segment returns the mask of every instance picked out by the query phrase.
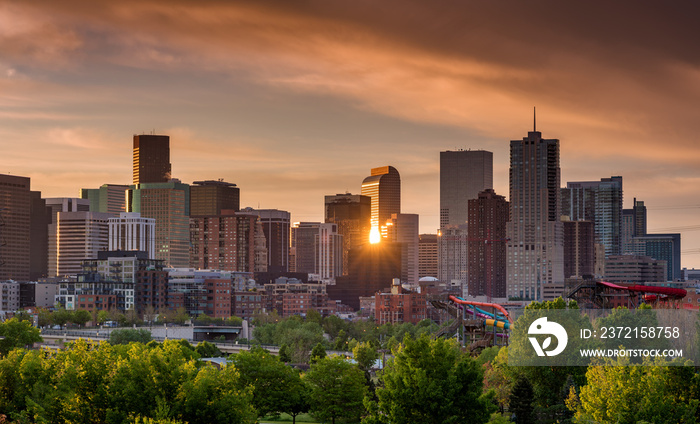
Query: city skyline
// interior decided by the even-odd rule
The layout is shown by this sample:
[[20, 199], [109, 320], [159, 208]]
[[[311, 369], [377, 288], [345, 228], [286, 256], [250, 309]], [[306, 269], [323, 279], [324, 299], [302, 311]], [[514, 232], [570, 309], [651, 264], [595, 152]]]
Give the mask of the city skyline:
[[241, 189], [241, 206], [291, 211], [293, 221], [323, 221], [324, 196], [348, 191], [357, 195], [369, 168], [392, 165], [402, 174], [402, 212], [420, 214], [421, 233], [435, 233], [439, 226], [439, 151], [464, 149], [493, 151], [495, 193], [508, 196], [509, 142], [532, 129], [532, 106], [538, 106], [538, 131], [561, 142], [561, 187], [570, 181], [595, 181], [615, 174], [624, 177], [624, 208], [631, 208], [633, 198], [646, 202], [650, 233], [682, 233], [683, 242], [682, 266], [700, 268], [700, 146], [695, 141], [700, 130], [695, 111], [700, 100], [700, 60], [692, 44], [699, 34], [694, 21], [698, 4], [674, 8], [651, 2], [571, 6], [554, 2], [485, 4], [400, 2], [373, 3], [309, 2], [297, 8], [282, 2], [175, 2], [147, 1], [97, 5], [78, 0], [58, 5], [51, 2], [0, 2], [0, 123], [1, 173], [27, 177], [44, 197], [78, 197], [79, 189], [107, 184], [129, 184], [132, 178], [132, 136], [152, 132], [170, 136], [172, 176], [186, 183], [223, 178]]

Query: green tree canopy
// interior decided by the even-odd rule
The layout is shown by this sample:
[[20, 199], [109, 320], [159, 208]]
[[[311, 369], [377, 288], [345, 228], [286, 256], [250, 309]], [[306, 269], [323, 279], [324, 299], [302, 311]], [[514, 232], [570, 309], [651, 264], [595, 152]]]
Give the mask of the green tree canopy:
[[39, 329], [32, 326], [30, 322], [26, 321], [21, 321], [15, 318], [13, 318], [1, 323], [0, 324], [0, 336], [3, 336], [0, 340], [0, 355], [5, 356], [14, 348], [20, 348], [33, 345], [34, 343], [41, 342], [42, 340]]
[[340, 357], [326, 357], [311, 365], [311, 370], [304, 375], [304, 380], [309, 386], [309, 403], [313, 414], [321, 420], [329, 420], [334, 424], [337, 419], [344, 418], [357, 421], [364, 412], [363, 399], [366, 391], [365, 380], [361, 370]]
[[493, 404], [492, 395], [483, 393], [483, 373], [480, 366], [470, 357], [462, 353], [459, 347], [454, 340], [437, 339], [431, 340], [426, 334], [417, 339], [405, 338], [404, 343], [395, 350], [395, 358], [384, 371], [381, 380], [385, 386], [376, 390], [378, 399], [377, 410], [371, 418], [376, 422], [389, 422], [393, 424], [486, 422], [495, 408]]
[[143, 329], [117, 329], [110, 332], [109, 342], [112, 344], [128, 344], [131, 342], [137, 342], [145, 344], [152, 340], [152, 336], [149, 330]]

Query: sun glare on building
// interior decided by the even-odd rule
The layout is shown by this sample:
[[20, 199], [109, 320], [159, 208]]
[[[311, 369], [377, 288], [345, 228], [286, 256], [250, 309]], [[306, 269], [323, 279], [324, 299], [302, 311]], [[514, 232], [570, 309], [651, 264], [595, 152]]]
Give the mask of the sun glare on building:
[[370, 231], [369, 238], [370, 245], [371, 244], [375, 244], [380, 242], [381, 240], [381, 236], [378, 228], [376, 227], [372, 227]]

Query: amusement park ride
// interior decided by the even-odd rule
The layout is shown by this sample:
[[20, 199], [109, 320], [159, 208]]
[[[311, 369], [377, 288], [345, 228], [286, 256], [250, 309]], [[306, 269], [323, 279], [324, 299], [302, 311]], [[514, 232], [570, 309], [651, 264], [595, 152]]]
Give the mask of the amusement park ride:
[[[451, 323], [437, 332], [434, 337], [457, 337], [462, 347], [466, 349], [472, 354], [477, 355], [485, 348], [493, 346], [507, 346], [513, 321], [507, 310], [500, 304], [469, 301], [459, 296], [435, 296], [429, 300], [435, 308], [444, 309], [453, 319]], [[577, 301], [580, 309], [606, 309], [621, 306], [636, 310], [643, 302], [657, 309], [677, 309], [682, 307], [682, 300], [687, 294], [686, 289], [634, 284], [629, 286], [594, 280], [584, 280], [570, 290], [566, 297]]]

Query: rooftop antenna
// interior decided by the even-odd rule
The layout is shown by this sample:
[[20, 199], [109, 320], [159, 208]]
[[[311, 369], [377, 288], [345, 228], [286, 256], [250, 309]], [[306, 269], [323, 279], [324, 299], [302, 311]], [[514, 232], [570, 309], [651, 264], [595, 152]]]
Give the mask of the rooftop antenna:
[[536, 132], [536, 107], [533, 106], [533, 132]]

